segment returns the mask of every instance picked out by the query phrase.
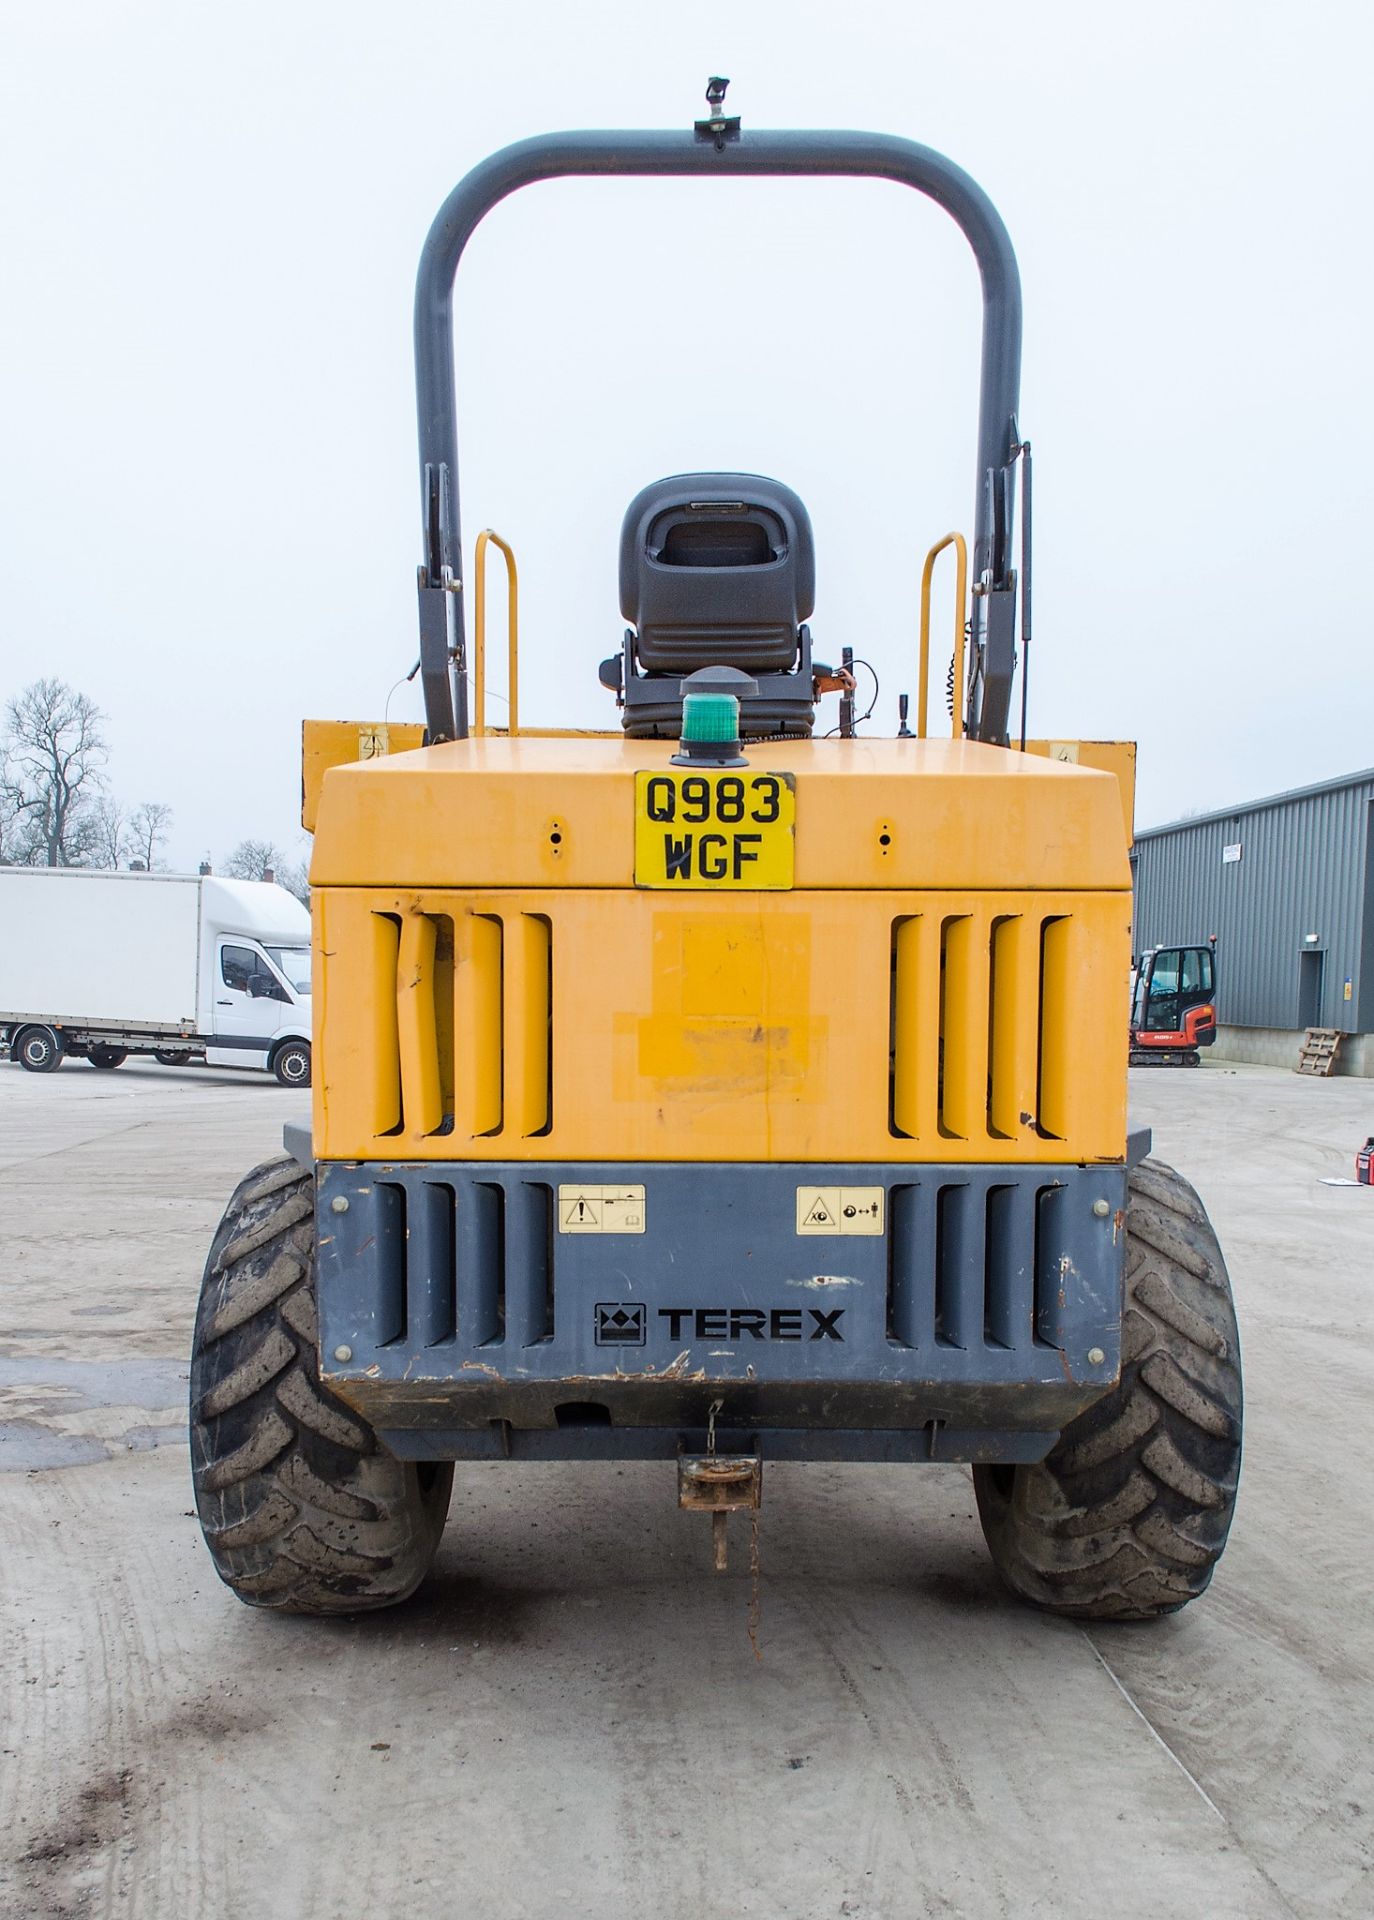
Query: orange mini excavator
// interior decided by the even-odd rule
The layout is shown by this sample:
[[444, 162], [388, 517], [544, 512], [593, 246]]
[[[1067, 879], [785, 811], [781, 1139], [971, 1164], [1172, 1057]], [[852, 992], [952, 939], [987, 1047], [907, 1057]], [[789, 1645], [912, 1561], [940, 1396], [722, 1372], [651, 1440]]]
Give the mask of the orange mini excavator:
[[1131, 1014], [1130, 1065], [1199, 1066], [1200, 1048], [1214, 1044], [1216, 1036], [1216, 944], [1214, 936], [1206, 945], [1156, 948], [1142, 956], [1134, 970]]

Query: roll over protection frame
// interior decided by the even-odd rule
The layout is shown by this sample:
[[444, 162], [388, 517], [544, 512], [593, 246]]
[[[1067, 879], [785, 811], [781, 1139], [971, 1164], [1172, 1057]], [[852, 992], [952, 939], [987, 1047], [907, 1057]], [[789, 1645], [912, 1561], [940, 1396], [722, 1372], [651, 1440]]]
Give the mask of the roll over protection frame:
[[983, 312], [973, 573], [978, 592], [967, 731], [974, 740], [1006, 741], [1011, 681], [1010, 597], [1016, 592], [1009, 554], [1022, 321], [1019, 274], [1010, 238], [992, 202], [968, 174], [935, 150], [896, 136], [852, 132], [738, 131], [721, 140], [686, 131], [570, 131], [528, 139], [499, 150], [468, 173], [445, 200], [426, 238], [417, 275], [414, 328], [425, 557], [419, 573], [422, 681], [430, 740], [466, 737], [469, 729], [463, 596], [453, 325], [453, 287], [462, 252], [480, 221], [508, 195], [534, 182], [561, 177], [856, 177], [886, 179], [917, 189], [949, 213], [971, 244], [982, 282]]

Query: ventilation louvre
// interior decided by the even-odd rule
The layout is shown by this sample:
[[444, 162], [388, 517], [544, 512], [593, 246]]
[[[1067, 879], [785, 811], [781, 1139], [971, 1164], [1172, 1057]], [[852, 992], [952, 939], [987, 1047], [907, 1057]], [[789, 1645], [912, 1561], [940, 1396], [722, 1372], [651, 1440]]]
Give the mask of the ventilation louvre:
[[485, 1182], [472, 1186], [468, 1206], [459, 1210], [455, 1288], [455, 1317], [464, 1342], [472, 1347], [504, 1343], [506, 1335], [506, 1281], [505, 1188]]
[[457, 1333], [455, 1273], [455, 1193], [453, 1187], [443, 1183], [427, 1183], [412, 1191], [405, 1249], [406, 1291], [411, 1335], [415, 1344], [429, 1348], [453, 1339]]
[[[553, 1188], [542, 1182], [473, 1182], [460, 1197], [449, 1182], [426, 1181], [411, 1188], [408, 1218], [405, 1188], [377, 1185], [387, 1233], [385, 1316], [391, 1340], [408, 1333], [412, 1345], [429, 1349], [460, 1341], [464, 1347], [525, 1347], [552, 1339], [554, 1332], [554, 1252], [556, 1244]], [[400, 1199], [399, 1231], [392, 1235], [392, 1195]]]
[[376, 1284], [374, 1292], [374, 1323], [371, 1330], [372, 1344], [381, 1347], [405, 1339], [409, 1330], [407, 1287], [408, 1227], [407, 1191], [404, 1185], [378, 1182], [376, 1192]]
[[491, 892], [423, 885], [409, 891], [320, 887], [312, 904], [316, 958], [313, 1144], [321, 1160], [455, 1162], [855, 1162], [926, 1166], [1112, 1164], [1124, 1152], [1126, 1023], [1120, 1015], [1129, 955], [1129, 896], [1110, 893], [792, 891], [759, 916], [733, 896], [652, 894], [568, 886]]
[[436, 956], [438, 941], [438, 917], [423, 913], [405, 915], [400, 924], [395, 993], [403, 1127], [406, 1132], [426, 1135], [438, 1132], [445, 1114], [438, 1036]]
[[376, 1132], [417, 1141], [437, 1136], [533, 1138], [550, 1132], [553, 1113], [552, 986], [553, 941], [551, 919], [535, 912], [447, 914], [371, 913], [371, 1030], [367, 1036]]
[[890, 1131], [894, 1137], [920, 1141], [1021, 1142], [1029, 1137], [1067, 1139], [1074, 1124], [1074, 1075], [1084, 1070], [1073, 1009], [1079, 948], [1072, 916], [971, 913], [910, 915], [892, 922], [892, 995], [890, 1049]]
[[1060, 1345], [1056, 1274], [1045, 1268], [1040, 1247], [1055, 1244], [1053, 1207], [1064, 1198], [1059, 1186], [982, 1185], [933, 1179], [894, 1186], [890, 1193], [887, 1335], [894, 1344], [919, 1350], [999, 1348], [1020, 1353], [1037, 1344]]

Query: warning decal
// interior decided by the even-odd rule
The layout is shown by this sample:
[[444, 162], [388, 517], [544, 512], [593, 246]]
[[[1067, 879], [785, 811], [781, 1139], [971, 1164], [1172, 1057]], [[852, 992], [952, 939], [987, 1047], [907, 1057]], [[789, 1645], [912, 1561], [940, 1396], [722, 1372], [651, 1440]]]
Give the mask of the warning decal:
[[643, 1233], [645, 1229], [645, 1189], [643, 1185], [559, 1185], [558, 1190], [558, 1224], [560, 1232], [600, 1234]]
[[799, 1235], [880, 1235], [884, 1230], [884, 1189], [880, 1186], [868, 1187], [798, 1187], [796, 1199], [796, 1230]]

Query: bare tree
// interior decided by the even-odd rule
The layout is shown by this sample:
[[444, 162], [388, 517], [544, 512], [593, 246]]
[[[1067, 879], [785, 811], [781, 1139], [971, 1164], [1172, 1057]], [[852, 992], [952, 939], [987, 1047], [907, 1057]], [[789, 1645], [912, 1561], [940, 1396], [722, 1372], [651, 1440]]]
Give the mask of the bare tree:
[[25, 822], [18, 785], [6, 761], [0, 761], [0, 865], [24, 864], [26, 839]]
[[88, 816], [91, 838], [90, 852], [92, 865], [118, 870], [126, 854], [128, 818], [124, 807], [114, 796], [106, 791], [91, 803]]
[[271, 874], [274, 878], [283, 858], [275, 843], [263, 840], [246, 839], [238, 844], [226, 861], [223, 871], [226, 877], [259, 881]]
[[8, 784], [19, 821], [16, 837], [18, 859], [26, 864], [60, 866], [81, 864], [93, 850], [95, 837], [94, 804], [108, 750], [100, 731], [103, 716], [92, 700], [57, 678], [42, 678], [28, 686], [6, 706], [7, 733], [4, 745]]
[[310, 890], [308, 876], [308, 861], [287, 861], [275, 868], [275, 876], [279, 884], [291, 893], [308, 908], [310, 904]]
[[128, 821], [128, 840], [130, 853], [142, 860], [148, 872], [155, 871], [158, 852], [169, 834], [173, 817], [173, 809], [165, 803], [144, 801], [134, 810]]

